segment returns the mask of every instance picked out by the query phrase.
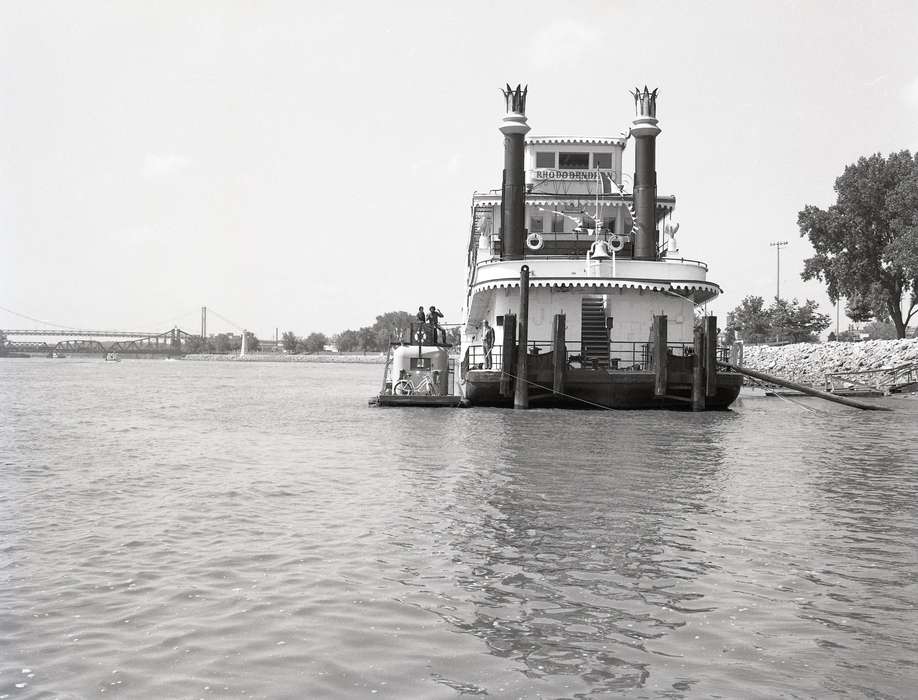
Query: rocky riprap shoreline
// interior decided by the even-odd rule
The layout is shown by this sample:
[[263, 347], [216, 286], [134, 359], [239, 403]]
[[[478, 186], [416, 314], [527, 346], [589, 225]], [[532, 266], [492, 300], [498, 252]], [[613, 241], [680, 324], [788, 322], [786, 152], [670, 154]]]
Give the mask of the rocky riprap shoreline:
[[744, 347], [744, 366], [779, 377], [820, 387], [825, 383], [825, 375], [829, 373], [887, 369], [918, 361], [918, 338], [897, 340], [875, 340], [851, 343], [842, 342], [812, 343], [803, 343], [781, 346], [749, 345]]

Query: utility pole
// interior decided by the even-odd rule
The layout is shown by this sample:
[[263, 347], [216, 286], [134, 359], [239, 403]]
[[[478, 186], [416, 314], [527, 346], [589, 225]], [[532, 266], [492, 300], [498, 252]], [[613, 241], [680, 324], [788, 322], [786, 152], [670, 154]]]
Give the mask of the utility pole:
[[780, 300], [780, 252], [781, 248], [787, 245], [789, 241], [773, 241], [769, 245], [776, 248], [777, 258], [777, 281], [776, 300]]
[[838, 340], [839, 331], [840, 307], [840, 296], [836, 301], [836, 340]]

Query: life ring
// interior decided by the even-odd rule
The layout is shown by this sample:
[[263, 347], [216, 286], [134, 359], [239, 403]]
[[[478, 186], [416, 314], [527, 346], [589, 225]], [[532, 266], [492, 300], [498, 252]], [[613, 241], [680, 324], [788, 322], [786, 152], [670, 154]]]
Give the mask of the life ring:
[[534, 250], [539, 250], [543, 248], [544, 244], [544, 240], [541, 234], [533, 232], [528, 235], [526, 239], [526, 244], [529, 249]]
[[625, 242], [623, 238], [619, 236], [613, 236], [609, 242], [610, 249], [615, 252], [622, 250]]

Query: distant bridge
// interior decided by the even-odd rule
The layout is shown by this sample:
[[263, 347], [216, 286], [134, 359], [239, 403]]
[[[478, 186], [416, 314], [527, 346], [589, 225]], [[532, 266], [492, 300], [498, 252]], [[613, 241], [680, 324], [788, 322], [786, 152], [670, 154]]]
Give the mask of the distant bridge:
[[[190, 334], [178, 328], [157, 333], [143, 332], [77, 330], [65, 329], [43, 330], [10, 330], [0, 329], [0, 354], [105, 354], [110, 353], [172, 356], [181, 355], [198, 350], [203, 344], [201, 336]], [[18, 341], [11, 338], [40, 336], [51, 340], [33, 341]], [[99, 338], [118, 338], [119, 340], [102, 342]], [[55, 342], [55, 338], [67, 338]]]
[[13, 330], [0, 329], [0, 333], [4, 334], [7, 338], [12, 337], [34, 336], [51, 337], [86, 337], [127, 338], [144, 338], [161, 336], [172, 331], [160, 332], [104, 331], [65, 329], [37, 330], [33, 329], [25, 330]]

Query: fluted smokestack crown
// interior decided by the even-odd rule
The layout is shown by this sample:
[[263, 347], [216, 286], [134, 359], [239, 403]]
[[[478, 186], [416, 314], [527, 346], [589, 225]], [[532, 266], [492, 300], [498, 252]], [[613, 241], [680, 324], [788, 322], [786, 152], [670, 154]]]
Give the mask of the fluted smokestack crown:
[[642, 92], [638, 86], [631, 93], [635, 101], [636, 116], [640, 117], [656, 117], [656, 100], [659, 89], [654, 89], [652, 92], [648, 90], [646, 84]]
[[501, 213], [501, 233], [504, 258], [520, 258], [524, 256], [525, 224], [524, 138], [525, 134], [529, 132], [525, 111], [528, 86], [524, 87], [518, 84], [514, 89], [508, 83], [505, 90], [501, 90], [505, 98], [507, 112], [503, 119], [499, 128], [504, 137], [504, 147], [505, 153], [502, 192]]
[[650, 91], [645, 84], [643, 90], [637, 88], [631, 93], [635, 101], [636, 117], [631, 126], [631, 135], [635, 137], [635, 169], [633, 197], [637, 217], [633, 247], [633, 254], [636, 259], [652, 260], [656, 258], [659, 245], [656, 227], [656, 209], [657, 187], [655, 164], [655, 139], [661, 131], [657, 124], [656, 111], [657, 89]]
[[530, 130], [525, 114], [528, 86], [522, 87], [518, 84], [514, 89], [508, 83], [505, 89], [500, 89], [505, 98], [507, 112], [502, 121], [500, 129], [505, 136], [516, 134], [525, 135]]
[[528, 86], [522, 88], [519, 83], [514, 90], [508, 83], [505, 90], [502, 89], [506, 103], [506, 109], [509, 114], [511, 112], [525, 115], [526, 101]]

